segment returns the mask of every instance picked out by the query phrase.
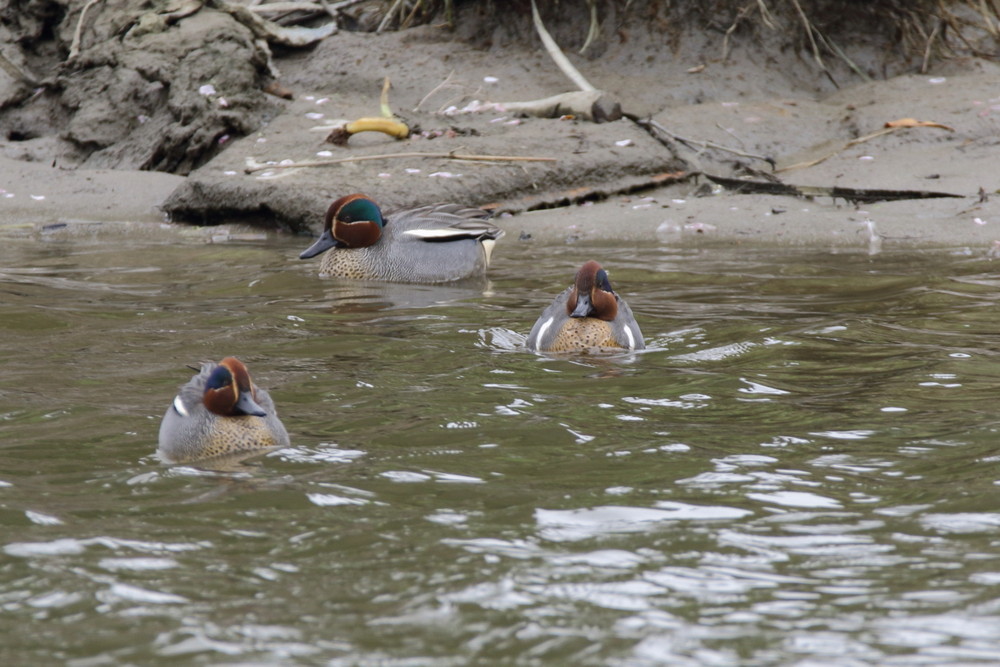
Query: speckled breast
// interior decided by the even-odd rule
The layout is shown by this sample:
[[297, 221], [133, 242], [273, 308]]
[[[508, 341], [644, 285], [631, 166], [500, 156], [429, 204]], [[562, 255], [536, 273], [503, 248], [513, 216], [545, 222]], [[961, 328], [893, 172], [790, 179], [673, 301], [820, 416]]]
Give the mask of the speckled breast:
[[267, 420], [261, 417], [249, 416], [241, 417], [228, 417], [216, 419], [210, 434], [206, 438], [198, 458], [220, 456], [240, 452], [276, 447], [281, 444], [273, 431], [268, 425]]
[[574, 351], [592, 349], [623, 349], [623, 345], [616, 339], [610, 323], [601, 319], [586, 317], [588, 318], [572, 318], [566, 321], [554, 338], [551, 346], [546, 349], [555, 352]]

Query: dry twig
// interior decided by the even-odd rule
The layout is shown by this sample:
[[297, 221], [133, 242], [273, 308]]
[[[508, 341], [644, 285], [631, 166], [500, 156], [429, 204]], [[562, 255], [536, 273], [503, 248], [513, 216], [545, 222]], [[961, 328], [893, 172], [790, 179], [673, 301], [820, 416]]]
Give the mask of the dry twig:
[[773, 158], [751, 153], [721, 145], [710, 141], [702, 140], [695, 140], [682, 137], [672, 132], [656, 121], [633, 118], [632, 120], [642, 127], [654, 129], [670, 139], [681, 143], [694, 151], [699, 144], [701, 150], [708, 148], [722, 151], [749, 158], [756, 159], [766, 162], [774, 168], [775, 162]]
[[403, 0], [396, 0], [384, 16], [375, 32], [380, 33], [384, 31], [401, 5]]
[[256, 13], [287, 13], [297, 11], [317, 12], [317, 13], [325, 11], [320, 5], [309, 0], [296, 0], [298, 1], [275, 2], [264, 4], [258, 4], [247, 7], [252, 11]]
[[940, 32], [940, 21], [934, 27], [930, 35], [927, 39], [922, 60], [920, 71], [921, 74], [926, 74], [928, 70], [932, 46], [934, 41]]
[[811, 46], [814, 58], [818, 66], [826, 75], [836, 88], [840, 88], [826, 67], [821, 55], [813, 33], [813, 27], [802, 8], [798, 0], [791, 0], [802, 23]]
[[776, 26], [775, 22], [764, 0], [757, 0], [762, 20], [765, 25], [770, 29], [774, 30]]
[[22, 81], [30, 86], [36, 86], [38, 83], [38, 78], [25, 69], [18, 66], [13, 62], [0, 50], [0, 68], [7, 72], [12, 77]]
[[538, 12], [535, 0], [532, 0], [532, 15], [535, 28], [542, 42], [550, 56], [562, 72], [582, 91], [592, 91], [597, 90], [571, 63], [548, 32], [544, 25]]
[[839, 148], [831, 152], [816, 159], [782, 167], [775, 170], [776, 173], [814, 166], [823, 162], [826, 160], [851, 147], [868, 141], [875, 138], [894, 132], [903, 128], [895, 127], [887, 127], [872, 133], [849, 141]]
[[452, 70], [446, 78], [423, 97], [413, 109], [412, 111], [417, 112], [424, 103], [433, 95], [444, 88], [456, 85], [451, 82], [456, 70]]
[[67, 60], [72, 61], [79, 55], [80, 45], [82, 37], [83, 24], [85, 19], [86, 14], [91, 7], [100, 0], [90, 0], [82, 7], [73, 35]]
[[[736, 17], [733, 22], [725, 32], [723, 37], [721, 61], [726, 62], [729, 52], [729, 38], [753, 7], [753, 4], [748, 4], [739, 10]], [[765, 7], [761, 0], [758, 1], [760, 7]], [[764, 24], [767, 24], [766, 19]]]
[[579, 53], [583, 54], [591, 44], [599, 35], [599, 26], [596, 0], [587, 0], [590, 12], [590, 23], [588, 33], [584, 45], [580, 48]]
[[928, 128], [937, 128], [955, 132], [953, 128], [943, 124], [931, 121], [921, 121], [911, 118], [903, 118], [887, 122], [884, 128], [877, 131], [849, 141], [839, 148], [827, 154], [816, 159], [787, 166], [776, 169], [776, 173], [814, 166], [853, 146], [863, 143], [875, 138], [901, 130], [923, 127]]
[[248, 174], [269, 169], [287, 169], [305, 167], [318, 167], [334, 165], [343, 163], [381, 159], [418, 158], [425, 158], [448, 159], [460, 161], [493, 162], [555, 162], [557, 158], [549, 157], [488, 155], [448, 153], [416, 152], [397, 153], [357, 156], [328, 160], [315, 160], [284, 164], [262, 164], [251, 158], [247, 158], [247, 166], [243, 171]]

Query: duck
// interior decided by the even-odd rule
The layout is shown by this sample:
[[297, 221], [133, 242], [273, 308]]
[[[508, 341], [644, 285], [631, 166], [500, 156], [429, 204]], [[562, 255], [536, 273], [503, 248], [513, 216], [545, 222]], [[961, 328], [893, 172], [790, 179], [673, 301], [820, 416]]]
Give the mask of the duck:
[[638, 350], [645, 349], [644, 338], [629, 306], [612, 288], [607, 271], [596, 261], [590, 260], [583, 264], [575, 276], [574, 284], [558, 295], [535, 322], [526, 340], [526, 346], [531, 352], [580, 352]]
[[218, 362], [201, 363], [200, 372], [182, 386], [164, 416], [159, 430], [158, 455], [166, 463], [180, 463], [272, 448], [287, 447], [289, 443], [288, 433], [277, 415], [274, 403], [267, 391], [254, 384], [245, 365], [236, 357], [227, 357]]
[[485, 276], [495, 242], [505, 232], [487, 220], [490, 215], [487, 211], [458, 204], [433, 204], [384, 215], [378, 204], [365, 194], [356, 193], [341, 197], [333, 202], [326, 212], [323, 231], [320, 238], [298, 256], [302, 260], [325, 253], [319, 268], [319, 276], [407, 283], [443, 283]]

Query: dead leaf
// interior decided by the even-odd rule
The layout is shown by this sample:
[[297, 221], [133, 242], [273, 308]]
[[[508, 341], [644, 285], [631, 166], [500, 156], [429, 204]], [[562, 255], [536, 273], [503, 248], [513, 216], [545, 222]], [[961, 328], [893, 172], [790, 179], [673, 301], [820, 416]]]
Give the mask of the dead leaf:
[[927, 127], [933, 127], [943, 129], [954, 132], [954, 128], [948, 126], [943, 124], [931, 121], [920, 121], [914, 118], [902, 118], [892, 121], [886, 122], [884, 127], [889, 128], [904, 128]]

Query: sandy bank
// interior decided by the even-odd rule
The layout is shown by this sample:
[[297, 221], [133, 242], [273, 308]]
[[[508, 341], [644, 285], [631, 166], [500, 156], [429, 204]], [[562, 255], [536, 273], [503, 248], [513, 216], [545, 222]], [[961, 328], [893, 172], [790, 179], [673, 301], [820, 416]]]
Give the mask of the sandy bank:
[[[1000, 118], [1000, 67], [978, 59], [938, 61], [928, 74], [905, 73], [910, 66], [897, 64], [901, 74], [868, 82], [833, 62], [837, 89], [799, 52], [774, 52], [734, 37], [726, 60], [719, 59], [718, 39], [696, 33], [669, 44], [653, 31], [631, 30], [629, 41], [606, 41], [596, 57], [571, 56], [582, 72], [625, 109], [691, 141], [662, 141], [628, 118], [599, 124], [580, 119], [521, 117], [498, 107], [474, 113], [454, 113], [474, 101], [520, 101], [564, 93], [572, 87], [541, 49], [510, 43], [479, 44], [432, 25], [384, 34], [338, 32], [310, 49], [277, 51], [272, 64], [292, 99], [240, 94], [254, 73], [244, 71], [234, 80], [218, 76], [218, 62], [203, 56], [199, 70], [184, 71], [187, 107], [212, 111], [196, 136], [215, 136], [217, 154], [185, 177], [134, 169], [93, 169], [102, 160], [146, 159], [133, 131], [125, 143], [85, 158], [67, 148], [66, 135], [2, 142], [0, 210], [5, 230], [79, 220], [182, 221], [208, 225], [236, 223], [286, 230], [315, 230], [329, 201], [347, 192], [364, 191], [390, 208], [451, 199], [515, 214], [500, 221], [516, 236], [524, 232], [539, 240], [615, 239], [624, 241], [751, 242], [876, 247], [880, 244], [970, 246], [989, 252], [1000, 237], [1000, 214], [991, 196], [998, 189]], [[698, 171], [725, 177], [810, 186], [938, 191], [958, 197], [855, 204], [837, 198], [736, 194], [700, 178], [683, 176]], [[376, 114], [383, 78], [390, 76], [392, 109], [419, 131], [401, 142], [378, 134], [358, 135], [342, 148], [323, 141], [334, 121]], [[136, 45], [169, 48], [169, 30], [182, 29], [189, 38], [208, 28], [240, 30], [224, 15], [200, 12], [159, 34], [139, 35]], [[413, 153], [495, 155], [552, 159], [547, 161], [470, 162]], [[936, 124], [878, 135], [887, 122], [908, 117]], [[240, 124], [257, 123], [245, 136], [220, 132], [244, 106]], [[366, 158], [323, 167], [281, 168], [280, 163]], [[126, 50], [116, 55], [121, 73], [136, 65]], [[142, 122], [169, 125], [169, 118], [152, 115]], [[276, 165], [248, 173], [247, 165]], [[174, 144], [184, 138], [171, 129]]]

